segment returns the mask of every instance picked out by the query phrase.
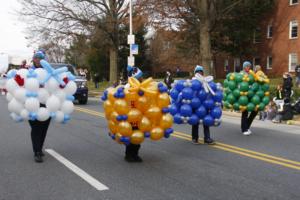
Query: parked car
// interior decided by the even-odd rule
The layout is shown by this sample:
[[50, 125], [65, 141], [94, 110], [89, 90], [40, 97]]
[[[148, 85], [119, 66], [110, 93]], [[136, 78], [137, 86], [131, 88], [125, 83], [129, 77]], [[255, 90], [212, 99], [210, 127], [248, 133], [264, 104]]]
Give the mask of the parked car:
[[75, 81], [77, 85], [77, 90], [74, 96], [76, 101], [77, 99], [79, 103], [80, 104], [87, 104], [88, 100], [88, 91], [87, 82], [86, 78], [78, 75], [77, 71], [74, 66], [70, 64], [60, 63], [51, 63], [51, 66], [56, 69], [58, 68], [67, 67], [70, 72], [76, 77]]

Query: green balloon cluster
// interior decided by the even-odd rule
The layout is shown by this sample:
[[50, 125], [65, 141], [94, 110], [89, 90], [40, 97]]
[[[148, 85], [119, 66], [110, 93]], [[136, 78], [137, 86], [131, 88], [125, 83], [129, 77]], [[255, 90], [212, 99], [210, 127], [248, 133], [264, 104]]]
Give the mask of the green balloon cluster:
[[260, 81], [256, 78], [256, 75], [252, 72], [249, 74], [243, 72], [239, 73], [229, 73], [224, 81], [224, 96], [223, 100], [224, 102], [224, 106], [229, 109], [233, 109], [237, 111], [261, 111], [265, 109], [266, 105], [270, 103], [269, 90], [270, 87], [268, 83]]

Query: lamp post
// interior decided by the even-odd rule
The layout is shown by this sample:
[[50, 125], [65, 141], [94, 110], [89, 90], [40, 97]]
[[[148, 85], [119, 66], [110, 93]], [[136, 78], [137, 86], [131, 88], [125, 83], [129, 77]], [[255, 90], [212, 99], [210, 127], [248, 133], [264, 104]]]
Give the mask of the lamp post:
[[130, 47], [130, 54], [128, 58], [128, 65], [130, 66], [134, 66], [135, 64], [135, 59], [133, 55], [132, 48], [135, 43], [135, 36], [133, 34], [132, 16], [132, 0], [130, 0], [129, 3], [129, 30], [130, 28], [128, 38], [128, 44]]

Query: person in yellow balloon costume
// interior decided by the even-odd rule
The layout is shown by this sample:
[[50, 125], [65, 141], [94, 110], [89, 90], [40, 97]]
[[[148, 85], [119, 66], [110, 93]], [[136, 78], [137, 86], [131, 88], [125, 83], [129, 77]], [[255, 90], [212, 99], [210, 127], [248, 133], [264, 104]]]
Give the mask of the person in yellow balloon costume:
[[120, 85], [114, 88], [108, 88], [104, 93], [102, 100], [104, 101], [103, 105], [110, 133], [111, 138], [117, 142], [126, 145], [125, 158], [126, 162], [142, 162], [142, 160], [138, 153], [142, 143], [144, 142], [145, 138], [149, 138], [155, 141], [162, 139], [163, 137], [168, 138], [173, 132], [172, 126], [173, 124], [173, 117], [169, 113], [170, 98], [168, 94], [168, 88], [162, 83], [155, 82], [151, 77], [143, 81], [143, 73], [139, 68], [133, 67], [128, 67], [127, 69], [129, 76], [127, 85]]

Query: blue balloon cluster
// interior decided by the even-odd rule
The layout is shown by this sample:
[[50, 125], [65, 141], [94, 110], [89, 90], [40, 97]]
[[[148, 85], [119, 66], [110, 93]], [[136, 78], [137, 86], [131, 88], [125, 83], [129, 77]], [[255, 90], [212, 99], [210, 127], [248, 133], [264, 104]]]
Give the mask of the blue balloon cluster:
[[[223, 91], [221, 84], [212, 82], [204, 83], [196, 79], [191, 80], [179, 80], [174, 83], [171, 92], [170, 90], [170, 95], [172, 99], [172, 103], [169, 109], [170, 113], [174, 116], [174, 122], [177, 124], [182, 124], [187, 123], [191, 125], [203, 124], [207, 126], [219, 126], [221, 122], [222, 111], [222, 107]], [[206, 91], [203, 84], [206, 84]]]

